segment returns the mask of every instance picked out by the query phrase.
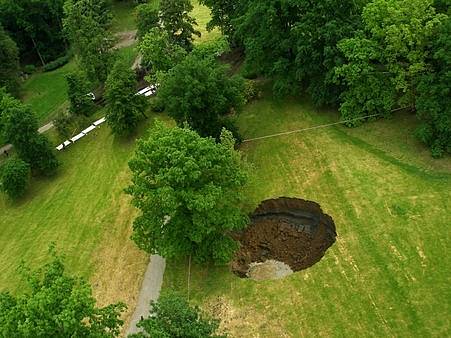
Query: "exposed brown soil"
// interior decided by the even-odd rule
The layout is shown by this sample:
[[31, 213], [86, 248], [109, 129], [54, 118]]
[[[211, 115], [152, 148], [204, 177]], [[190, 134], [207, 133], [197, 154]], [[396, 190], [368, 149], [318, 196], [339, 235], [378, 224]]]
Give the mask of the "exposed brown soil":
[[232, 263], [232, 271], [240, 277], [249, 277], [248, 272], [252, 263], [264, 262], [270, 260], [280, 261], [286, 264], [294, 271], [299, 271], [307, 268], [318, 262], [324, 255], [327, 249], [335, 242], [336, 234], [335, 225], [331, 217], [324, 213], [317, 203], [300, 199], [282, 197], [277, 199], [263, 201], [251, 217], [251, 224], [243, 232], [235, 234], [235, 238], [240, 242], [241, 248], [236, 254]]

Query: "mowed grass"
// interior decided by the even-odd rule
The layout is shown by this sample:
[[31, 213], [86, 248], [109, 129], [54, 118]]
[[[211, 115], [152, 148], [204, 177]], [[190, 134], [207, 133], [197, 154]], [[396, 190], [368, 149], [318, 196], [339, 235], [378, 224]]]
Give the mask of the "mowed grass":
[[206, 42], [213, 40], [221, 36], [220, 31], [216, 28], [209, 32], [206, 27], [211, 18], [211, 13], [210, 9], [206, 6], [199, 4], [198, 0], [193, 0], [192, 3], [194, 8], [190, 15], [196, 19], [197, 25], [195, 28], [201, 32], [201, 36], [200, 38], [196, 36], [195, 43]]
[[134, 310], [134, 306], [148, 258], [130, 239], [132, 222], [136, 211], [131, 207], [128, 196], [122, 191], [129, 183], [128, 161], [132, 154], [135, 140], [121, 141], [112, 136], [109, 127], [104, 125], [57, 155], [62, 164], [57, 176], [52, 179], [37, 179], [33, 181], [29, 190], [23, 200], [16, 202], [8, 201], [2, 193], [0, 197], [0, 291], [20, 292], [24, 284], [15, 270], [22, 260], [33, 268], [48, 260], [47, 248], [51, 242], [55, 242], [59, 252], [65, 256], [68, 269], [72, 273], [85, 277], [91, 281], [95, 295], [100, 304], [123, 301], [129, 305], [127, 315]]
[[[405, 133], [415, 126], [410, 116], [399, 115], [392, 121], [376, 121], [356, 129], [349, 129], [341, 126], [315, 130], [242, 144], [241, 149], [249, 162], [253, 164], [254, 177], [248, 192], [253, 205], [264, 199], [282, 196], [300, 197], [318, 202], [335, 221], [338, 235], [337, 241], [327, 252], [324, 258], [314, 266], [282, 280], [259, 282], [237, 278], [225, 267], [202, 267], [194, 264], [191, 272], [190, 295], [191, 299], [222, 320], [222, 327], [228, 330], [232, 337], [413, 337], [450, 336], [451, 264], [448, 251], [451, 220], [451, 162], [449, 158], [437, 161], [431, 159], [429, 153], [410, 136]], [[245, 137], [249, 138], [312, 126], [337, 120], [336, 114], [316, 111], [311, 105], [292, 100], [280, 101], [269, 98], [251, 104], [239, 118], [239, 126]], [[168, 261], [163, 290], [174, 289], [187, 293], [188, 261]]]
[[65, 75], [75, 69], [75, 62], [72, 61], [64, 66], [56, 70], [49, 72], [41, 72], [33, 74], [22, 86], [22, 101], [31, 106], [37, 117], [40, 124], [43, 124], [50, 121], [55, 116], [58, 111], [66, 107], [68, 98], [67, 95], [67, 85]]
[[136, 20], [134, 12], [136, 5], [135, 1], [113, 1], [112, 12], [113, 16], [112, 29], [114, 33], [120, 32], [131, 31], [136, 29]]

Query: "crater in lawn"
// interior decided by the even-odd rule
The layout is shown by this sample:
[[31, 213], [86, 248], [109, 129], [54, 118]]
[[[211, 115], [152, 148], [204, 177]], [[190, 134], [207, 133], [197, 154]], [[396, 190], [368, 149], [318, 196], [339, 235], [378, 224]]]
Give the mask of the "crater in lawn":
[[324, 255], [326, 251], [335, 241], [337, 235], [335, 225], [332, 218], [323, 212], [319, 204], [301, 199], [280, 197], [280, 198], [263, 201], [251, 216], [251, 224], [242, 232], [235, 234], [235, 239], [239, 241], [241, 246], [231, 263], [232, 271], [238, 276], [244, 278], [251, 278], [256, 280], [275, 279], [282, 278], [294, 272], [308, 268], [318, 262]]

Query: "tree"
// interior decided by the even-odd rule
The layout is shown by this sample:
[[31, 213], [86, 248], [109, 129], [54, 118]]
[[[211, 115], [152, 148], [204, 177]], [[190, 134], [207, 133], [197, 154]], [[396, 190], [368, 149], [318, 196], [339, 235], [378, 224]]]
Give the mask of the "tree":
[[43, 0], [39, 1], [29, 0], [4, 0], [0, 2], [0, 22], [9, 33], [18, 46], [23, 60], [39, 60], [43, 66], [50, 61], [62, 55], [65, 51], [67, 47], [62, 28], [63, 6], [64, 0]]
[[162, 294], [158, 301], [151, 303], [151, 316], [138, 322], [137, 326], [142, 328], [145, 333], [140, 333], [129, 336], [129, 338], [143, 338], [147, 337], [172, 338], [203, 338], [212, 337], [219, 338], [227, 336], [217, 334], [219, 324], [218, 320], [210, 318], [201, 312], [199, 308], [191, 306], [186, 299], [179, 295], [174, 293]]
[[136, 11], [137, 36], [140, 41], [146, 34], [150, 32], [150, 30], [156, 27], [159, 27], [159, 13], [158, 6], [154, 3], [145, 3], [137, 6], [135, 11]]
[[188, 14], [193, 10], [193, 6], [190, 0], [161, 0], [160, 5], [160, 12], [161, 28], [167, 31], [168, 35], [174, 42], [188, 51], [192, 49], [193, 35], [201, 36], [200, 32], [196, 30], [193, 26], [197, 24], [194, 18]]
[[109, 1], [103, 0], [67, 0], [64, 5], [65, 19], [63, 20], [64, 30], [76, 53], [80, 58], [80, 62], [90, 81], [103, 83], [106, 79], [113, 62], [113, 57], [112, 48], [114, 44], [114, 38], [110, 30], [112, 18]]
[[202, 138], [195, 132], [187, 128], [168, 128], [158, 121], [147, 139], [138, 141], [137, 149], [133, 159], [128, 163], [132, 173], [132, 184], [125, 191], [132, 196], [132, 204], [143, 212], [134, 221], [132, 238], [140, 248], [150, 253], [156, 253], [168, 258], [192, 255], [198, 261], [212, 260], [218, 263], [224, 263], [229, 261], [237, 247], [236, 243], [230, 236], [230, 232], [242, 229], [247, 223], [247, 217], [240, 208], [242, 197], [242, 190], [247, 180], [247, 175], [239, 156], [230, 141], [233, 137], [226, 131], [222, 143], [217, 143], [211, 138]]
[[87, 94], [90, 92], [90, 85], [86, 76], [81, 70], [76, 70], [71, 72], [66, 75], [66, 79], [68, 87], [68, 97], [70, 105], [69, 110], [71, 114], [89, 116], [92, 112], [94, 108], [94, 104], [91, 97]]
[[29, 183], [30, 169], [29, 165], [25, 162], [17, 158], [10, 158], [1, 166], [0, 171], [0, 187], [2, 191], [8, 195], [11, 199], [15, 199], [19, 198], [23, 196]]
[[431, 0], [374, 0], [365, 7], [362, 15], [363, 19], [363, 29], [357, 33], [354, 37], [341, 41], [338, 46], [346, 58], [346, 63], [336, 69], [337, 76], [344, 80], [347, 90], [343, 93], [340, 111], [344, 119], [377, 114], [388, 115], [393, 108], [405, 107], [414, 111], [416, 96], [415, 84], [419, 77], [427, 71], [427, 60], [429, 53], [428, 44], [437, 28], [447, 15], [441, 14], [436, 14]]
[[307, 90], [316, 104], [336, 104], [340, 88], [333, 81], [333, 69], [340, 61], [340, 54], [336, 47], [336, 43], [342, 39], [351, 36], [360, 23], [360, 16], [363, 0], [335, 0], [313, 1], [307, 0], [291, 1], [269, 0], [261, 2], [244, 1], [238, 11], [242, 14], [231, 22], [235, 25], [235, 40], [242, 41], [245, 48], [245, 71], [250, 74], [260, 74], [274, 78], [274, 88], [277, 94], [296, 94], [303, 90]]
[[236, 29], [236, 25], [234, 21], [242, 15], [246, 5], [247, 5], [247, 1], [221, 0], [200, 0], [199, 2], [204, 5], [209, 7], [211, 11], [211, 20], [207, 24], [207, 29], [210, 31], [217, 27], [221, 30], [222, 34], [226, 36], [231, 44], [231, 45], [235, 46], [237, 42], [235, 34]]
[[146, 107], [146, 100], [144, 96], [136, 95], [136, 79], [133, 71], [123, 59], [118, 59], [113, 68], [106, 82], [105, 89], [105, 95], [107, 110], [107, 123], [111, 126], [113, 133], [120, 135], [124, 135], [132, 133], [135, 129], [138, 123], [140, 114], [144, 116], [144, 112]]
[[121, 303], [112, 304], [102, 308], [95, 307], [96, 302], [92, 294], [91, 286], [81, 278], [68, 275], [65, 270], [62, 258], [56, 255], [55, 250], [51, 247], [52, 262], [44, 265], [40, 270], [30, 271], [22, 266], [21, 271], [24, 279], [28, 287], [28, 291], [16, 296], [6, 292], [0, 293], [0, 331], [3, 337], [117, 337], [120, 332], [120, 328], [123, 322], [120, 318], [120, 314], [127, 307]]
[[16, 95], [18, 94], [19, 80], [18, 73], [19, 75], [19, 60], [18, 49], [15, 43], [8, 35], [0, 24], [0, 88], [5, 87], [8, 92]]
[[230, 113], [232, 109], [239, 109], [243, 103], [244, 82], [242, 78], [238, 76], [229, 77], [227, 72], [228, 68], [209, 58], [200, 58], [193, 56], [189, 56], [169, 71], [162, 82], [158, 95], [164, 103], [168, 114], [175, 119], [179, 126], [186, 122], [202, 136], [209, 136], [218, 137], [224, 124], [224, 116]]
[[23, 105], [19, 103], [14, 103], [3, 113], [2, 120], [5, 139], [12, 143], [17, 152], [19, 157], [30, 165], [33, 170], [42, 175], [49, 176], [53, 175], [58, 167], [59, 163], [54, 154], [50, 143], [44, 135], [38, 133], [38, 124], [35, 116], [28, 106]]
[[451, 17], [448, 17], [438, 29], [432, 41], [431, 52], [428, 62], [429, 67], [428, 72], [421, 76], [418, 82], [416, 89], [418, 95], [416, 102], [417, 115], [422, 123], [420, 127], [417, 131], [417, 135], [422, 142], [429, 146], [434, 157], [440, 157], [446, 153], [451, 153], [451, 91], [450, 87], [451, 79], [451, 56], [449, 52], [451, 49]]
[[142, 65], [151, 71], [153, 76], [159, 72], [166, 72], [177, 64], [181, 62], [187, 53], [184, 49], [170, 40], [167, 32], [157, 28], [153, 28], [146, 34], [138, 45], [138, 49], [143, 57], [142, 61]]

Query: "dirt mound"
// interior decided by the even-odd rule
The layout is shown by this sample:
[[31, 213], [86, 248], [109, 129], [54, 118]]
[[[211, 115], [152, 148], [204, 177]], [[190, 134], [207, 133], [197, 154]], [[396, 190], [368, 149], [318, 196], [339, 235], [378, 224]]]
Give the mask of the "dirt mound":
[[[259, 265], [255, 263], [264, 263], [268, 261], [276, 261], [284, 263], [295, 272], [305, 269], [317, 263], [323, 256], [328, 248], [335, 242], [336, 234], [335, 225], [331, 217], [324, 213], [317, 203], [300, 199], [282, 197], [277, 199], [263, 201], [251, 217], [251, 224], [243, 232], [235, 234], [235, 238], [240, 242], [241, 248], [236, 254], [232, 263], [232, 271], [240, 277], [252, 277], [252, 268]], [[254, 279], [267, 279], [280, 278], [279, 269], [273, 269], [276, 273], [272, 278], [268, 278], [268, 267], [264, 267], [263, 278], [258, 277]], [[271, 262], [268, 266], [274, 266]]]

